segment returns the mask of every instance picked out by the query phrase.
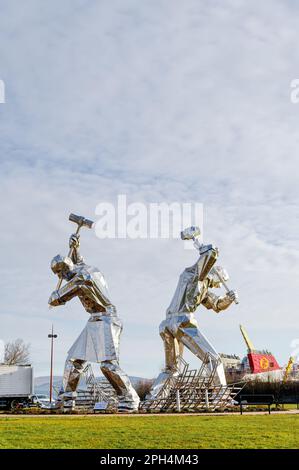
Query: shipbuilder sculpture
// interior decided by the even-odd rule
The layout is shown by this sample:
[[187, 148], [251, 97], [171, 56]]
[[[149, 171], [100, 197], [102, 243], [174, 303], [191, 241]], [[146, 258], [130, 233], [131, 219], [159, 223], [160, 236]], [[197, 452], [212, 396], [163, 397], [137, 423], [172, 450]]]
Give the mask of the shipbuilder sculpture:
[[[165, 355], [165, 368], [156, 379], [147, 398], [155, 399], [168, 379], [178, 371], [179, 359], [183, 354], [184, 345], [202, 361], [207, 363], [207, 369], [214, 372], [213, 381], [214, 385], [226, 386], [224, 368], [219, 355], [212, 345], [200, 330], [193, 313], [201, 304], [206, 308], [219, 312], [229, 307], [233, 302], [238, 303], [238, 297], [236, 292], [228, 289], [226, 282], [228, 278], [227, 272], [221, 266], [215, 266], [218, 255], [218, 249], [212, 245], [206, 245], [200, 244], [198, 239], [200, 232], [199, 227], [191, 227], [184, 230], [181, 234], [182, 240], [193, 240], [194, 246], [199, 252], [199, 257], [194, 265], [185, 269], [180, 276], [178, 284], [171, 303], [166, 312], [166, 318], [160, 325], [160, 334], [164, 343]], [[224, 286], [227, 292], [225, 296], [217, 296], [211, 289], [220, 287]]]
[[[55, 256], [51, 263], [51, 269], [59, 278], [58, 286], [49, 298], [49, 305], [54, 307], [62, 305], [77, 296], [90, 316], [87, 324], [69, 351], [65, 365], [62, 388], [58, 396], [57, 405], [63, 404], [70, 400], [74, 401], [79, 380], [87, 362], [99, 363], [102, 372], [116, 391], [119, 401], [118, 407], [119, 411], [134, 411], [138, 409], [139, 403], [139, 398], [127, 375], [119, 366], [119, 345], [122, 326], [115, 307], [110, 300], [105, 279], [101, 272], [96, 268], [85, 264], [84, 260], [79, 251], [80, 244], [79, 231], [82, 226], [91, 228], [92, 222], [82, 217], [71, 214], [69, 219], [78, 224], [77, 232], [71, 236], [69, 242], [70, 250], [68, 256], [64, 257], [60, 255]], [[61, 287], [62, 280], [67, 282]]]

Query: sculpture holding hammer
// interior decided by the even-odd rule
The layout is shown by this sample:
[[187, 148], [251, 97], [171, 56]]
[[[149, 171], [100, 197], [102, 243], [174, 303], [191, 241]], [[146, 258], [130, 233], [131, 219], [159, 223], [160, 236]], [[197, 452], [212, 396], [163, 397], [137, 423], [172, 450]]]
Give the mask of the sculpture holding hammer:
[[[69, 220], [76, 223], [78, 227], [76, 233], [71, 236], [69, 242], [70, 249], [67, 258], [60, 255], [55, 256], [51, 263], [51, 269], [59, 278], [57, 287], [50, 297], [49, 306], [61, 306], [73, 298], [78, 297], [90, 317], [85, 327], [69, 351], [65, 365], [62, 387], [58, 395], [57, 404], [61, 405], [66, 401], [70, 400], [74, 402], [79, 381], [87, 361], [100, 363], [101, 371], [116, 391], [119, 400], [118, 411], [137, 411], [139, 404], [139, 398], [127, 375], [119, 366], [119, 345], [122, 326], [115, 307], [110, 300], [105, 279], [101, 272], [96, 268], [85, 264], [84, 260], [79, 251], [80, 243], [79, 232], [82, 227], [92, 228], [93, 222], [81, 216], [70, 214]], [[67, 282], [61, 287], [63, 280]]]
[[[166, 382], [172, 375], [177, 373], [179, 361], [179, 357], [183, 355], [183, 350], [185, 346], [202, 361], [208, 361], [206, 365], [211, 374], [215, 371], [213, 379], [214, 385], [226, 386], [224, 368], [219, 355], [213, 346], [200, 330], [193, 313], [201, 305], [208, 309], [212, 309], [217, 313], [226, 309], [233, 303], [238, 303], [238, 296], [237, 292], [229, 289], [226, 283], [228, 276], [227, 272], [220, 266], [215, 266], [219, 253], [217, 248], [212, 245], [204, 245], [199, 242], [200, 228], [192, 226], [181, 232], [181, 240], [193, 240], [194, 246], [199, 252], [199, 257], [193, 265], [185, 269], [180, 276], [177, 287], [171, 302], [166, 312], [166, 318], [160, 325], [160, 334], [164, 343], [165, 355], [165, 368], [159, 375], [153, 385], [148, 398], [155, 399]], [[219, 288], [223, 285], [226, 291], [225, 296], [218, 296], [211, 289]]]

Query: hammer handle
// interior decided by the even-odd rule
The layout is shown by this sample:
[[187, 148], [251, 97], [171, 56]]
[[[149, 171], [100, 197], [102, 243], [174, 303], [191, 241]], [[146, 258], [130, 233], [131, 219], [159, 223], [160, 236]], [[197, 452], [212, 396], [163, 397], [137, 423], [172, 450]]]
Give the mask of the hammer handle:
[[[218, 269], [213, 269], [213, 273], [215, 273], [218, 278], [223, 285], [226, 291], [229, 292], [230, 292], [230, 290], [226, 283], [222, 277], [217, 270]], [[235, 304], [238, 304], [239, 303], [238, 300], [234, 300]]]
[[[57, 290], [59, 290], [61, 286], [63, 279], [64, 278], [60, 277], [57, 284], [56, 289]], [[70, 248], [67, 256], [70, 257], [71, 257], [73, 252], [73, 248]], [[77, 229], [75, 233], [75, 235], [78, 235], [81, 227], [81, 225], [78, 225]]]

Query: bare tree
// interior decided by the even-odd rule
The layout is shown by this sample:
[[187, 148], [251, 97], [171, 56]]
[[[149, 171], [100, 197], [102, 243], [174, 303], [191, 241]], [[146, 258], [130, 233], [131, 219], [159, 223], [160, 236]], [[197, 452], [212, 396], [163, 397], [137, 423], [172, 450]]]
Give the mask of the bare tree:
[[8, 365], [28, 364], [30, 359], [30, 344], [25, 344], [22, 339], [19, 338], [14, 341], [5, 344], [4, 359], [4, 363]]

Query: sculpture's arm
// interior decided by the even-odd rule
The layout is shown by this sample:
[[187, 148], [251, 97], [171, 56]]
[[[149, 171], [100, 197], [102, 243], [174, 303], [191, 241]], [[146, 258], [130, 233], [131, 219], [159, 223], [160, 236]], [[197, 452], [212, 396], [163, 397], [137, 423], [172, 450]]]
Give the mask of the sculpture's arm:
[[185, 271], [192, 274], [188, 280], [188, 284], [186, 290], [186, 301], [187, 307], [190, 312], [194, 312], [201, 303], [206, 296], [206, 290], [209, 285], [209, 281], [206, 276], [206, 272], [211, 264], [213, 265], [218, 255], [218, 251], [211, 246], [206, 252], [201, 253], [199, 258], [195, 264], [190, 268], [186, 268]]
[[75, 276], [75, 277], [64, 285], [64, 286], [57, 290], [53, 291], [49, 299], [48, 303], [52, 306], [58, 306], [63, 305], [68, 301], [79, 294], [80, 289], [84, 284], [84, 280], [83, 282], [81, 276]]
[[229, 291], [226, 295], [222, 296], [218, 296], [213, 293], [209, 291], [208, 291], [207, 295], [203, 301], [202, 302], [203, 305], [208, 309], [212, 309], [217, 313], [228, 308], [237, 298], [238, 297], [236, 292], [234, 291]]
[[72, 253], [71, 258], [74, 264], [80, 264], [84, 263], [84, 258], [81, 256], [79, 248], [80, 248], [80, 235], [72, 234], [69, 240], [69, 245], [72, 250]]

